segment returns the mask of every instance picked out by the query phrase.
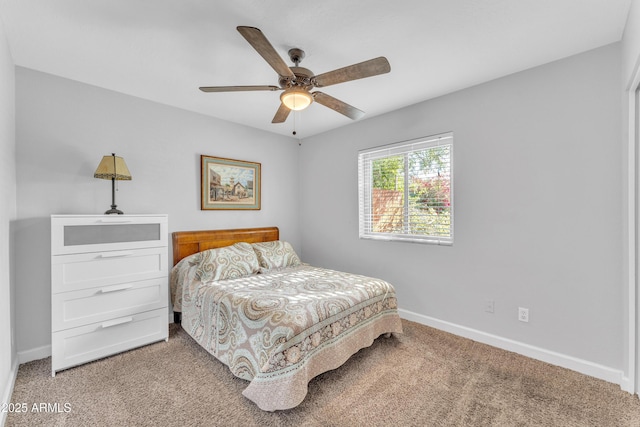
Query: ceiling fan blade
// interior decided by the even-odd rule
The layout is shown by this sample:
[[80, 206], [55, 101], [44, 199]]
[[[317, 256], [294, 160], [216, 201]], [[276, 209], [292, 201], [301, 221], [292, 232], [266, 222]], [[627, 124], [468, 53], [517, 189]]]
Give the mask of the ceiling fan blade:
[[291, 110], [281, 103], [279, 108], [276, 113], [272, 121], [272, 123], [281, 123], [285, 122]]
[[237, 29], [241, 34], [279, 75], [285, 77], [295, 77], [294, 73], [290, 69], [276, 51], [262, 32], [258, 28], [245, 26], [238, 26]]
[[314, 100], [320, 104], [325, 106], [338, 112], [354, 120], [356, 120], [364, 116], [364, 112], [329, 95], [317, 91], [312, 93]]
[[369, 60], [331, 71], [318, 75], [313, 78], [316, 87], [324, 87], [345, 82], [364, 78], [386, 73], [390, 72], [390, 65], [388, 61], [384, 56]]
[[257, 86], [217, 86], [203, 87], [199, 87], [200, 90], [204, 92], [226, 92], [249, 91], [273, 91], [282, 89], [276, 86], [271, 86], [267, 85]]

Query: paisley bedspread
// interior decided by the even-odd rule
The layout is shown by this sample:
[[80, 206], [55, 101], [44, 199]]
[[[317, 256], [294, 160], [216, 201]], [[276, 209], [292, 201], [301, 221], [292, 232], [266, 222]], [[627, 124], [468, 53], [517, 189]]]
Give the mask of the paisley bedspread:
[[381, 334], [402, 332], [395, 292], [392, 286], [383, 280], [303, 265], [238, 278], [204, 283], [194, 278], [182, 285], [182, 327], [206, 350], [229, 367], [235, 376], [251, 381], [243, 394], [265, 411], [288, 409], [300, 405], [307, 393], [307, 384], [315, 376], [338, 367], [359, 350], [370, 345]]

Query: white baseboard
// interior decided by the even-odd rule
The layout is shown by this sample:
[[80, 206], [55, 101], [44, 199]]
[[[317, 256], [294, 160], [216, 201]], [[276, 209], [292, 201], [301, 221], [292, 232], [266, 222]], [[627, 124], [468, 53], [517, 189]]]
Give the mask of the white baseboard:
[[620, 386], [622, 390], [627, 392], [631, 394], [636, 394], [629, 377], [624, 375], [622, 375]]
[[[10, 370], [8, 380], [5, 388], [2, 392], [2, 398], [1, 402], [6, 403], [10, 403], [15, 383], [17, 376], [19, 364], [17, 358], [16, 358], [13, 363]], [[4, 426], [5, 424], [8, 413], [8, 411], [0, 411], [0, 426]]]
[[626, 392], [625, 383], [622, 371], [570, 356], [484, 332], [471, 328], [415, 313], [407, 310], [399, 309], [401, 317], [409, 320], [485, 344], [523, 355], [541, 361], [565, 368], [619, 385]]
[[51, 356], [52, 352], [51, 345], [48, 345], [40, 347], [34, 349], [18, 352], [18, 363], [21, 364], [36, 360], [43, 359]]

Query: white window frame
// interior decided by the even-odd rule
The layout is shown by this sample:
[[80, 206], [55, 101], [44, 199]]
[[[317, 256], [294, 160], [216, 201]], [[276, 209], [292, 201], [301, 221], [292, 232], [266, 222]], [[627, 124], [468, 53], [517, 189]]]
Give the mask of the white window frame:
[[[358, 151], [358, 182], [359, 204], [359, 238], [364, 239], [411, 242], [442, 245], [452, 245], [454, 236], [454, 207], [453, 132], [415, 139], [364, 150]], [[450, 146], [449, 165], [450, 192], [449, 196], [450, 208], [450, 232], [448, 236], [439, 236], [418, 234], [400, 233], [374, 232], [372, 228], [372, 189], [371, 162], [384, 158], [407, 154], [412, 152], [446, 145]], [[408, 211], [408, 196], [409, 186], [405, 183], [404, 188], [405, 194], [404, 201], [404, 214], [406, 219]], [[405, 182], [408, 175], [407, 167], [405, 167]], [[406, 163], [409, 156], [405, 156]]]

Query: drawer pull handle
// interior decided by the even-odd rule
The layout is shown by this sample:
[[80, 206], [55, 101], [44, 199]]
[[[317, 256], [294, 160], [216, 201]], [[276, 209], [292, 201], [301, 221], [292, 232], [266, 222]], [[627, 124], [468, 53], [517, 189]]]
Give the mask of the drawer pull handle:
[[101, 326], [104, 328], [112, 327], [118, 325], [131, 322], [134, 319], [131, 317], [127, 317], [125, 318], [116, 319], [109, 321], [103, 322]]
[[102, 293], [106, 293], [120, 291], [129, 289], [133, 288], [133, 285], [131, 284], [127, 285], [125, 285], [117, 287], [105, 288], [103, 288], [99, 291]]
[[129, 251], [122, 251], [118, 252], [109, 252], [103, 253], [98, 256], [101, 258], [106, 258], [123, 257], [133, 255], [133, 252]]

